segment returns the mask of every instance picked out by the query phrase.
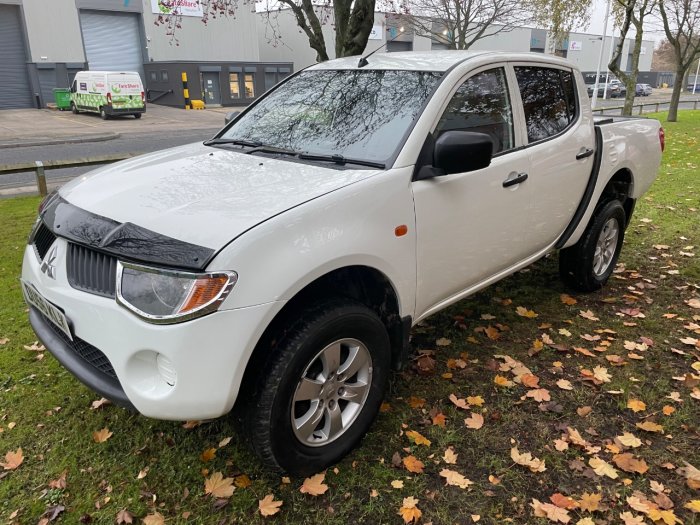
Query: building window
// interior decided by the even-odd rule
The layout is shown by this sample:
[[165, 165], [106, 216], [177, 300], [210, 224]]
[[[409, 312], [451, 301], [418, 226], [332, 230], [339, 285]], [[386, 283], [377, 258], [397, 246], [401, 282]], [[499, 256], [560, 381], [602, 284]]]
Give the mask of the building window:
[[241, 98], [240, 87], [239, 73], [229, 73], [230, 95], [232, 99], [237, 99]]
[[152, 82], [157, 82], [157, 72], [155, 71], [150, 71], [149, 75], [151, 83]]
[[160, 73], [161, 81], [164, 82], [168, 82], [169, 79], [167, 70], [161, 70]]
[[244, 78], [245, 92], [245, 98], [255, 98], [255, 81], [254, 74], [246, 73]]
[[276, 72], [267, 72], [266, 70], [265, 75], [265, 89], [266, 91], [272, 88], [277, 82], [277, 76]]

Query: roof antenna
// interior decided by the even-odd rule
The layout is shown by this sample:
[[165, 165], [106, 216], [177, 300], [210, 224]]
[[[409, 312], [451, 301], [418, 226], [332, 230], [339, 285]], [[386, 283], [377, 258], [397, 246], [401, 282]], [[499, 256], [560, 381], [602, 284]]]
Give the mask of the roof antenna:
[[400, 36], [401, 36], [404, 31], [404, 27], [401, 26], [397, 35], [392, 38], [376, 49], [371, 52], [367, 55], [360, 58], [357, 68], [362, 68], [370, 63], [366, 60], [372, 55], [386, 46], [391, 42], [395, 40]]

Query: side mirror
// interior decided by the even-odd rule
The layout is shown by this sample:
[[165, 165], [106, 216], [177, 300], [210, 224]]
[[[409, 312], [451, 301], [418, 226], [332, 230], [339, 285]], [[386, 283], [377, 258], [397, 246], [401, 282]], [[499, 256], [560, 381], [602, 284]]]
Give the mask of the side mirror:
[[433, 167], [443, 171], [445, 175], [449, 174], [460, 173], [478, 170], [490, 166], [494, 145], [490, 136], [482, 133], [452, 130], [442, 133], [435, 142], [433, 158]]
[[225, 124], [228, 124], [240, 114], [240, 111], [233, 111], [235, 112], [230, 112], [225, 115]]

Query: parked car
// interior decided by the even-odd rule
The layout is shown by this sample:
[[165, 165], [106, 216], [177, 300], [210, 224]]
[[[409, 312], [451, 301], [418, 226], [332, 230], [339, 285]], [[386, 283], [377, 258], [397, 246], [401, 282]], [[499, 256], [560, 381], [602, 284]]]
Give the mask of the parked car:
[[104, 120], [116, 115], [132, 115], [138, 119], [146, 110], [145, 92], [140, 76], [137, 72], [85, 71], [80, 71], [76, 75], [70, 89], [71, 93], [71, 109], [74, 114], [85, 112], [98, 113]]
[[613, 97], [626, 97], [626, 85], [619, 80], [613, 78], [609, 83], [613, 90]]
[[391, 370], [407, 360], [411, 326], [558, 249], [560, 275], [568, 286], [583, 292], [601, 289], [615, 268], [634, 206], [656, 178], [664, 143], [663, 131], [653, 118], [592, 117], [580, 71], [565, 59], [530, 54], [448, 51], [378, 54], [361, 61], [351, 57], [319, 63], [290, 76], [249, 106], [211, 140], [153, 153], [107, 166], [73, 180], [44, 200], [24, 254], [21, 281], [33, 329], [46, 348], [81, 381], [101, 395], [151, 418], [184, 420], [216, 418], [233, 411], [264, 464], [299, 476], [317, 472], [345, 456], [368, 431], [381, 405]]
[[635, 95], [638, 96], [647, 96], [651, 95], [653, 91], [651, 86], [648, 84], [636, 84], [635, 89]]
[[693, 83], [688, 84], [687, 88], [687, 92], [692, 93], [700, 93], [700, 79], [697, 84]]
[[[607, 91], [605, 83], [599, 83], [598, 88], [597, 98], [617, 98], [620, 94], [620, 89], [618, 85], [609, 82], [607, 85]], [[587, 91], [590, 99], [593, 97], [593, 92], [595, 88], [595, 85], [587, 85]]]

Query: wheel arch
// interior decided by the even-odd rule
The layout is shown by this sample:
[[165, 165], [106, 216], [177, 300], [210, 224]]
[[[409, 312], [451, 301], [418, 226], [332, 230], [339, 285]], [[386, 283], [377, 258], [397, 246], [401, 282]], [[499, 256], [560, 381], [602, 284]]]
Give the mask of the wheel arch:
[[358, 264], [340, 267], [330, 271], [312, 280], [295, 293], [275, 315], [264, 330], [247, 362], [242, 381], [241, 392], [244, 388], [255, 389], [257, 375], [271, 355], [270, 350], [278, 338], [300, 313], [310, 305], [332, 298], [346, 298], [360, 302], [375, 312], [387, 329], [391, 343], [392, 363], [398, 369], [407, 357], [408, 343], [408, 334], [411, 324], [411, 316], [400, 317], [400, 299], [396, 287], [385, 273], [373, 267]]
[[618, 169], [608, 181], [599, 198], [596, 207], [597, 208], [614, 199], [620, 201], [626, 214], [626, 227], [629, 223], [635, 206], [635, 201], [632, 197], [634, 189], [634, 177], [632, 172], [629, 168], [626, 167]]

